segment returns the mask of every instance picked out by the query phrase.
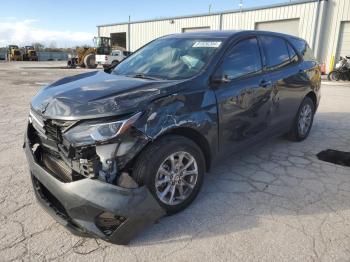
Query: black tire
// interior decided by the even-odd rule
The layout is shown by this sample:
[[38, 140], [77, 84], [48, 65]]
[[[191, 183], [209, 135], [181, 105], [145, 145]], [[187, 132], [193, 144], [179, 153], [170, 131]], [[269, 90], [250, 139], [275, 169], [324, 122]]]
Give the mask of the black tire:
[[333, 70], [335, 71], [332, 71], [328, 74], [327, 79], [330, 81], [339, 81], [340, 79], [340, 75], [341, 75], [339, 71], [337, 70]]
[[106, 65], [106, 67], [104, 67], [104, 72], [107, 73], [111, 73], [114, 69], [119, 63], [118, 61], [114, 60], [110, 65]]
[[74, 59], [69, 59], [67, 62], [67, 67], [70, 68], [75, 68], [76, 67], [76, 63], [75, 63]]
[[95, 54], [91, 54], [87, 55], [84, 59], [84, 64], [87, 68], [92, 69], [96, 68], [97, 66], [98, 65], [94, 62], [96, 61], [95, 58]]
[[[313, 122], [315, 111], [315, 105], [313, 101], [310, 97], [305, 97], [301, 104], [295, 117], [293, 121], [292, 127], [287, 135], [287, 137], [289, 140], [298, 142], [302, 141], [307, 138], [309, 134], [313, 124]], [[311, 109], [311, 117], [309, 127], [308, 125], [307, 130], [302, 133], [299, 127], [299, 123], [301, 115], [302, 112], [304, 108], [309, 106]]]
[[[188, 138], [176, 135], [166, 135], [148, 146], [139, 156], [136, 161], [133, 168], [133, 176], [139, 185], [146, 185], [157, 201], [165, 210], [168, 215], [176, 213], [181, 211], [191, 204], [198, 194], [202, 185], [205, 171], [205, 162], [203, 153], [196, 143], [189, 139]], [[193, 156], [196, 162], [198, 169], [198, 175], [194, 186], [187, 198], [178, 204], [174, 205], [169, 205], [163, 202], [157, 195], [155, 183], [158, 170], [164, 161], [172, 154], [179, 151], [187, 152]]]
[[81, 63], [78, 63], [78, 59], [76, 57], [75, 62], [75, 64], [77, 67], [84, 68], [86, 67], [83, 60], [82, 62], [81, 60]]
[[110, 66], [113, 67], [117, 66], [119, 63], [119, 61], [117, 60], [113, 60]]

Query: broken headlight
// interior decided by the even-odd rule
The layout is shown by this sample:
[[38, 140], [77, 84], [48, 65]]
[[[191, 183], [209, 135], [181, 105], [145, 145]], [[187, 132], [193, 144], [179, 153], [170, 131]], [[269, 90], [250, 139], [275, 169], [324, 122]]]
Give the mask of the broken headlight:
[[70, 129], [62, 135], [68, 141], [75, 146], [82, 146], [94, 144], [97, 142], [104, 142], [109, 140], [121, 134], [126, 130], [138, 119], [141, 114], [141, 111], [127, 119], [115, 121], [104, 122], [90, 121], [84, 122]]

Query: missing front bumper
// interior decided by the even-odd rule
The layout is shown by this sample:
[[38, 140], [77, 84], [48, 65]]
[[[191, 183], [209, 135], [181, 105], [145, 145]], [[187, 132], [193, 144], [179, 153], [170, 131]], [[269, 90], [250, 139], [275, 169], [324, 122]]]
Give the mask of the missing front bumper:
[[29, 165], [36, 196], [40, 204], [60, 223], [65, 226], [72, 232], [79, 235], [98, 237], [110, 242], [118, 244], [127, 244], [132, 238], [146, 227], [165, 215], [165, 211], [160, 206], [149, 191], [145, 186], [134, 189], [127, 189], [93, 179], [88, 178], [69, 183], [63, 183], [56, 178], [37, 163], [30, 146], [27, 136], [26, 135], [25, 148], [26, 155]]

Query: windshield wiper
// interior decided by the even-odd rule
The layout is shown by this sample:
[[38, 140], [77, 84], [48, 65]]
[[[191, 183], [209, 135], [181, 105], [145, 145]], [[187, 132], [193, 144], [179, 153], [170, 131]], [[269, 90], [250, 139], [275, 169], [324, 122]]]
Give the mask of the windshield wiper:
[[128, 77], [137, 78], [145, 79], [156, 80], [162, 80], [162, 78], [156, 77], [151, 76], [140, 73], [139, 74], [131, 75], [127, 75]]

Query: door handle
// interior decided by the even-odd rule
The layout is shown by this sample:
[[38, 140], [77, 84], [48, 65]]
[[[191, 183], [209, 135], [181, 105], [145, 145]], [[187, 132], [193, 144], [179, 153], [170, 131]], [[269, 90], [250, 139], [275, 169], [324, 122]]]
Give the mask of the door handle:
[[262, 80], [259, 85], [260, 86], [264, 88], [265, 88], [272, 85], [272, 81]]

